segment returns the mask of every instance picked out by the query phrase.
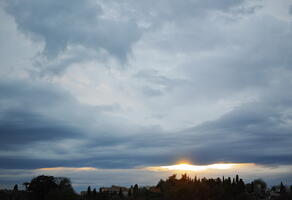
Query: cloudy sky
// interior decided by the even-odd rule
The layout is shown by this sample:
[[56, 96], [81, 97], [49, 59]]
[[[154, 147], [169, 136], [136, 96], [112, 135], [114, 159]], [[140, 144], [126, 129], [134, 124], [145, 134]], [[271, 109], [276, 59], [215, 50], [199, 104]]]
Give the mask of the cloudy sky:
[[222, 162], [235, 163], [255, 163], [256, 170], [242, 170], [246, 177], [261, 177], [274, 181], [283, 180], [292, 185], [292, 143], [292, 3], [288, 0], [146, 0], [83, 0], [0, 0], [0, 187], [9, 187], [41, 173], [70, 176], [77, 189], [92, 184], [98, 186], [105, 184], [155, 184], [166, 172], [155, 172], [145, 169], [151, 166], [171, 165], [182, 159], [200, 165]]

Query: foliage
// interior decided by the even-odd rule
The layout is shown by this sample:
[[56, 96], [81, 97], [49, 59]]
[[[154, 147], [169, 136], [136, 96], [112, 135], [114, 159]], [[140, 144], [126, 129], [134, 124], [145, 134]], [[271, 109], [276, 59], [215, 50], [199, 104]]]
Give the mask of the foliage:
[[26, 190], [19, 190], [17, 185], [14, 186], [13, 190], [0, 190], [0, 199], [3, 200], [260, 200], [264, 199], [279, 200], [292, 200], [292, 186], [287, 187], [281, 182], [280, 184], [269, 189], [264, 181], [260, 179], [256, 179], [250, 183], [245, 184], [244, 182], [238, 175], [234, 178], [220, 178], [212, 179], [202, 178], [200, 179], [196, 177], [192, 178], [184, 174], [179, 178], [175, 175], [170, 176], [165, 180], [160, 180], [156, 186], [150, 187], [140, 187], [136, 184], [128, 188], [116, 186], [113, 186], [114, 190], [104, 190], [100, 189], [98, 193], [94, 187], [93, 191], [90, 186], [78, 196], [73, 190], [70, 179], [63, 177], [46, 176], [42, 175], [34, 178], [29, 182], [24, 183]]
[[57, 177], [41, 175], [32, 179], [31, 182], [28, 183], [27, 188], [31, 200], [74, 200], [77, 198], [77, 194], [74, 192], [70, 179], [62, 177]]

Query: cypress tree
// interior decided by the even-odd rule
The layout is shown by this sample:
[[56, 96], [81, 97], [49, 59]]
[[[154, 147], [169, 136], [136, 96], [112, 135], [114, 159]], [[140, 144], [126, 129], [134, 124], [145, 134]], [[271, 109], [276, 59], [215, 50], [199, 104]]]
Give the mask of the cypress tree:
[[91, 200], [91, 196], [92, 196], [91, 192], [91, 188], [92, 187], [88, 186], [86, 197], [88, 197], [85, 199], [90, 200]]

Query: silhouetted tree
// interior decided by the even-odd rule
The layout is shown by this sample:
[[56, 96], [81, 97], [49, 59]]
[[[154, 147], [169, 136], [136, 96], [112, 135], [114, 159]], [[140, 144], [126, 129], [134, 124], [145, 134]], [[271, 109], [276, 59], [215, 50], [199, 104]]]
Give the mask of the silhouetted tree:
[[25, 188], [25, 190], [28, 190], [28, 187], [30, 183], [28, 182], [24, 182], [23, 185]]
[[18, 191], [18, 186], [19, 185], [15, 184], [13, 190], [14, 191]]
[[286, 189], [283, 183], [281, 181], [280, 186], [280, 193], [286, 193]]
[[267, 187], [267, 184], [261, 179], [257, 179], [253, 181], [254, 185], [254, 187], [255, 187], [261, 190], [262, 191], [266, 191]]
[[163, 192], [165, 183], [165, 181], [161, 179], [160, 180], [156, 186], [158, 189], [159, 187], [159, 190]]
[[228, 176], [227, 183], [228, 184], [230, 185], [231, 183], [231, 178], [229, 177]]
[[42, 175], [35, 178], [33, 178], [29, 184], [28, 189], [29, 193], [30, 191], [33, 197], [33, 199], [42, 200], [44, 200], [46, 195], [52, 190], [56, 189], [57, 188], [57, 184], [56, 184], [53, 176], [46, 176]]
[[251, 192], [254, 192], [254, 182], [252, 182], [251, 185]]
[[133, 188], [133, 196], [136, 197], [137, 197], [138, 193], [138, 191], [139, 189], [137, 184], [135, 184]]
[[86, 198], [87, 200], [91, 200], [91, 196], [92, 196], [91, 192], [91, 188], [89, 185], [87, 189]]
[[258, 199], [262, 199], [266, 197], [267, 184], [261, 179], [257, 179], [253, 181], [253, 192], [257, 200]]
[[92, 194], [92, 199], [95, 200], [97, 197], [97, 193], [96, 188], [94, 188]]
[[[179, 180], [176, 175], [172, 175], [165, 180], [160, 180], [156, 186], [150, 188], [140, 187], [136, 184], [128, 190], [128, 197], [123, 196], [123, 189], [119, 188], [118, 192], [103, 192], [97, 193], [95, 187], [92, 192], [90, 186], [88, 186], [86, 194], [82, 198], [82, 200], [161, 200], [261, 200], [265, 199], [276, 200], [292, 200], [292, 192], [286, 189], [283, 183], [272, 188], [274, 196], [269, 196], [266, 183], [260, 179], [255, 180], [247, 184], [237, 175], [233, 180], [230, 177], [226, 178], [222, 177], [222, 181], [220, 178], [205, 178], [199, 179], [196, 177], [192, 179], [184, 173]], [[26, 182], [27, 190], [23, 193], [17, 190], [18, 185], [14, 185], [14, 189], [3, 193], [0, 189], [0, 200], [81, 200], [75, 193], [72, 187], [70, 179], [61, 177], [43, 176], [45, 175], [34, 178], [31, 182]]]
[[238, 187], [240, 192], [244, 192], [245, 190], [245, 185], [242, 179], [239, 179], [238, 183]]
[[70, 179], [61, 177], [57, 177], [41, 175], [32, 179], [31, 182], [25, 182], [24, 184], [26, 188], [30, 195], [30, 199], [33, 200], [52, 200], [50, 199], [59, 200], [74, 200], [76, 199], [78, 195], [74, 192]]

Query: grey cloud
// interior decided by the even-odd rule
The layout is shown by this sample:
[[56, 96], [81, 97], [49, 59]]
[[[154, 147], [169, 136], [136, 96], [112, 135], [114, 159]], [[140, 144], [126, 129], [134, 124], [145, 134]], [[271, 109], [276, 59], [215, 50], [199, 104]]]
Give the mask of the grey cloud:
[[[153, 70], [147, 70], [143, 71], [140, 71], [133, 76], [141, 80], [146, 80], [146, 81], [161, 85], [168, 85], [174, 82], [170, 79], [165, 76], [159, 74], [157, 71]], [[174, 83], [173, 85], [175, 85]]]
[[[193, 150], [194, 156], [197, 155], [204, 162], [210, 159], [242, 162], [249, 162], [275, 164], [286, 163], [286, 164], [291, 162], [292, 156], [287, 152], [291, 152], [291, 146], [292, 138], [291, 133], [292, 127], [290, 123], [292, 115], [286, 114], [291, 112], [290, 106], [292, 98], [290, 96], [290, 102], [272, 102], [266, 99], [262, 99], [261, 102], [255, 103], [250, 103], [242, 106], [224, 115], [216, 121], [206, 122], [201, 125], [189, 130], [189, 134], [194, 135], [188, 137], [193, 139], [196, 143], [204, 143], [204, 145], [196, 150]], [[280, 100], [281, 96], [276, 98]], [[284, 93], [282, 96], [286, 98]], [[273, 97], [268, 98], [272, 99]]]
[[19, 29], [35, 38], [39, 38], [45, 41], [45, 45], [44, 54], [50, 58], [54, 58], [67, 48], [70, 45], [81, 45], [88, 48], [97, 50], [104, 49], [124, 62], [128, 54], [131, 50], [131, 47], [136, 40], [141, 36], [137, 26], [133, 20], [123, 21], [111, 19], [106, 19], [102, 17], [103, 11], [99, 5], [93, 1], [88, 0], [84, 1], [80, 1], [76, 0], [72, 1], [44, 1], [40, 2], [35, 0], [27, 0], [23, 1], [15, 0], [10, 1], [6, 1], [6, 10], [14, 17]]
[[[266, 94], [270, 96], [263, 95], [261, 101], [254, 103], [248, 103], [243, 105], [224, 115], [217, 120], [206, 122], [193, 128], [166, 134], [157, 130], [137, 134], [137, 137], [128, 138], [121, 143], [126, 144], [125, 154], [122, 153], [117, 155], [114, 160], [121, 160], [122, 163], [126, 160], [134, 166], [140, 164], [146, 163], [148, 164], [171, 163], [183, 157], [187, 157], [200, 164], [208, 164], [216, 162], [251, 162], [270, 165], [291, 164], [292, 160], [290, 143], [292, 142], [292, 138], [291, 134], [292, 128], [290, 122], [292, 118], [290, 106], [292, 101], [292, 97], [284, 92], [280, 94], [277, 92], [282, 90], [276, 87], [274, 93]], [[151, 156], [151, 151], [156, 148], [160, 149], [159, 153]], [[149, 154], [151, 158], [157, 158], [157, 161], [147, 161]], [[145, 154], [138, 153], [141, 148]], [[131, 149], [137, 150], [131, 153]], [[290, 86], [284, 86], [289, 88]]]
[[[13, 15], [20, 30], [33, 37], [40, 37], [46, 45], [43, 53], [54, 58], [52, 62], [45, 66], [44, 74], [61, 74], [65, 77], [64, 70], [72, 64], [94, 59], [98, 56], [103, 57], [104, 50], [124, 61], [131, 50], [132, 45], [140, 39], [143, 22], [150, 22], [149, 35], [147, 52], [157, 48], [165, 53], [170, 62], [181, 57], [172, 55], [183, 54], [184, 62], [178, 66], [171, 66], [175, 70], [159, 65], [151, 66], [152, 70], [142, 65], [132, 76], [126, 72], [126, 78], [122, 77], [130, 92], [120, 98], [139, 103], [143, 108], [132, 106], [144, 118], [144, 109], [152, 115], [155, 108], [159, 116], [173, 116], [174, 120], [167, 122], [181, 124], [186, 111], [191, 113], [189, 121], [193, 122], [192, 117], [201, 117], [193, 107], [199, 107], [201, 102], [206, 103], [206, 109], [221, 100], [227, 101], [237, 95], [256, 96], [252, 103], [241, 97], [239, 105], [219, 118], [188, 129], [168, 131], [162, 129], [157, 125], [150, 126], [133, 124], [135, 116], [129, 117], [120, 104], [94, 106], [83, 104], [59, 85], [48, 81], [30, 80], [0, 80], [0, 111], [1, 159], [0, 168], [31, 168], [66, 166], [70, 167], [129, 168], [152, 165], [167, 165], [187, 156], [197, 163], [232, 162], [252, 162], [264, 164], [291, 164], [292, 98], [291, 93], [291, 63], [292, 36], [288, 23], [267, 15], [258, 17], [245, 9], [243, 1], [122, 1], [104, 1], [96, 4], [92, 1], [18, 1], [6, 1], [8, 12]], [[247, 17], [237, 16], [217, 18], [206, 16], [209, 11], [247, 13], [252, 15]], [[170, 71], [170, 74], [180, 73], [184, 79], [171, 77], [162, 71]], [[131, 99], [132, 96], [141, 96], [132, 93], [138, 91], [144, 94], [140, 99]], [[108, 12], [113, 4], [115, 13]], [[30, 155], [31, 150], [40, 155]], [[151, 100], [151, 107], [146, 103]], [[92, 84], [93, 89], [99, 85]], [[166, 112], [161, 111], [164, 105]], [[124, 98], [129, 94], [130, 98]]]
[[43, 105], [55, 105], [61, 102], [70, 102], [74, 101], [74, 98], [70, 96], [68, 92], [62, 90], [51, 84], [46, 84], [48, 83], [40, 81], [38, 82], [30, 81], [10, 79], [2, 79], [0, 82], [0, 88], [1, 92], [0, 95], [1, 99], [1, 103], [7, 103], [4, 105], [9, 107], [10, 102], [13, 106], [21, 104], [24, 108], [28, 108], [24, 106], [34, 105], [32, 106]]
[[99, 59], [100, 57], [105, 56], [102, 52], [97, 52], [94, 50], [87, 49], [83, 47], [83, 48], [79, 46], [75, 46], [73, 47], [69, 47], [61, 58], [58, 59], [48, 60], [40, 55], [36, 60], [35, 58], [34, 65], [35, 66], [32, 71], [31, 69], [30, 72], [31, 76], [35, 78], [40, 77], [48, 77], [56, 75], [63, 75], [69, 67], [73, 64], [85, 62], [89, 60]]
[[[292, 47], [291, 38], [292, 38], [291, 31], [287, 31], [288, 25], [285, 21], [280, 21], [274, 18], [265, 17], [257, 21], [248, 22], [242, 30], [241, 35], [231, 36], [226, 37], [236, 38], [233, 43], [234, 47], [225, 44], [220, 47], [210, 51], [211, 56], [202, 57], [198, 56], [185, 63], [183, 67], [190, 84], [185, 89], [190, 92], [186, 93], [189, 97], [189, 93], [193, 94], [197, 99], [202, 99], [206, 100], [224, 98], [228, 95], [232, 95], [247, 92], [259, 94], [264, 91], [273, 87], [274, 83], [279, 82], [285, 82], [291, 78], [291, 67], [292, 61], [290, 56]], [[255, 31], [250, 32], [251, 29]], [[258, 30], [255, 26], [259, 28]]]
[[[0, 168], [32, 168], [66, 166], [93, 166], [101, 168], [130, 168], [135, 166], [152, 164], [167, 163], [173, 161], [172, 156], [165, 152], [157, 153], [153, 152], [153, 147], [157, 149], [165, 145], [169, 138], [165, 136], [161, 137], [162, 131], [158, 128], [152, 128], [136, 127], [132, 125], [123, 124], [117, 124], [113, 118], [109, 118], [100, 120], [102, 112], [112, 111], [112, 107], [106, 106], [96, 107], [92, 106], [90, 111], [85, 107], [80, 106], [67, 94], [60, 89], [55, 88], [49, 84], [45, 84], [42, 86], [34, 86], [27, 82], [23, 81], [1, 81], [1, 121], [0, 125], [1, 141], [1, 164]], [[92, 123], [88, 120], [82, 121], [87, 116], [93, 117], [97, 120]], [[39, 155], [38, 157], [23, 152], [33, 151]], [[76, 145], [70, 141], [66, 142], [73, 139], [82, 143]], [[75, 111], [82, 117], [74, 118]], [[65, 113], [63, 113], [64, 108], [60, 110], [60, 105], [65, 107]], [[157, 137], [158, 140], [151, 142], [153, 137]], [[60, 159], [58, 155], [62, 155], [67, 158]], [[47, 150], [54, 155], [49, 157]], [[69, 142], [70, 149], [65, 148]], [[74, 106], [74, 111], [70, 110]], [[61, 142], [61, 146], [57, 145]]]
[[[0, 119], [1, 153], [6, 154], [8, 150], [16, 153], [18, 151], [35, 148], [35, 152], [39, 151], [37, 144], [41, 142], [48, 142], [52, 151], [59, 151], [56, 143], [62, 141], [65, 143], [67, 139], [75, 139], [81, 141], [86, 140], [93, 131], [92, 129], [93, 123], [99, 128], [96, 134], [99, 134], [100, 146], [107, 145], [108, 140], [110, 144], [114, 144], [114, 140], [109, 141], [107, 134], [110, 134], [110, 127], [102, 124], [104, 113], [119, 109], [119, 105], [107, 106], [94, 106], [88, 107], [79, 103], [69, 94], [63, 90], [55, 87], [54, 85], [36, 81], [31, 82], [25, 81], [2, 80], [0, 83]], [[67, 149], [64, 151], [68, 153]]]
[[[143, 32], [143, 28], [137, 25], [147, 23], [159, 29], [170, 20], [184, 20], [190, 18], [199, 16], [212, 10], [228, 11], [229, 9], [244, 4], [243, 0], [232, 1], [228, 0], [219, 2], [214, 0], [206, 1], [185, 1], [181, 2], [175, 1], [149, 1], [145, 2], [139, 1], [127, 1], [123, 2], [109, 1], [103, 1], [95, 2], [91, 0], [81, 1], [46, 1], [41, 3], [34, 0], [27, 0], [23, 1], [15, 0], [10, 1], [5, 1], [7, 12], [13, 16], [20, 30], [33, 39], [44, 41], [44, 49], [43, 54], [47, 56], [42, 61], [35, 64], [38, 72], [41, 76], [50, 75], [60, 75], [73, 63], [79, 63], [85, 60], [93, 60], [101, 57], [106, 57], [104, 50], [117, 58], [124, 63], [131, 51], [132, 47], [140, 38]], [[63, 52], [73, 51], [69, 49], [80, 48], [77, 46], [82, 46], [86, 48], [72, 56], [66, 54], [66, 58], [55, 58]], [[188, 39], [182, 34], [178, 33], [173, 36], [181, 39], [184, 44], [186, 49], [190, 44]], [[88, 53], [88, 49], [92, 49], [98, 52], [91, 56], [84, 55], [84, 51]], [[158, 46], [169, 46], [162, 41]], [[201, 45], [197, 44], [195, 46], [205, 47], [201, 41]]]
[[14, 148], [19, 145], [23, 145], [30, 144], [36, 141], [42, 140], [46, 141], [51, 140], [59, 140], [65, 138], [73, 138], [80, 137], [79, 130], [75, 127], [62, 124], [59, 122], [51, 119], [47, 119], [44, 117], [37, 114], [26, 112], [22, 112], [19, 110], [15, 111], [9, 110], [1, 110], [0, 121], [1, 144], [1, 148], [2, 150], [10, 148]]
[[61, 160], [47, 159], [45, 159], [45, 155], [43, 159], [24, 158], [22, 157], [1, 157], [1, 159], [3, 162], [1, 164], [1, 169], [33, 169], [47, 167], [66, 166], [77, 166], [84, 167], [84, 165], [78, 165], [82, 162], [82, 164], [86, 163], [81, 161], [83, 160], [74, 161], [72, 160], [69, 161], [65, 159]]
[[[66, 114], [62, 113], [62, 110], [58, 108], [61, 102], [68, 104], [74, 104], [74, 99], [67, 93], [51, 85], [43, 83], [44, 82], [33, 83], [25, 81], [1, 80], [0, 85], [0, 130], [1, 140], [0, 144], [2, 153], [9, 150], [21, 150], [24, 148], [33, 148], [33, 144], [43, 141], [61, 141], [67, 138], [80, 138], [83, 134], [78, 125], [73, 124], [66, 118]], [[60, 110], [59, 115], [59, 119], [49, 112], [56, 114], [56, 110]], [[62, 114], [64, 118], [60, 117]]]
[[[47, 111], [37, 115], [27, 111], [23, 108], [24, 112], [8, 110], [3, 110], [5, 101], [1, 101], [1, 129], [2, 145], [14, 148], [2, 149], [2, 154], [8, 150], [16, 152], [26, 150], [28, 145], [42, 155], [42, 150], [37, 146], [38, 142], [46, 141], [52, 151], [57, 154], [67, 155], [65, 160], [53, 156], [46, 159], [36, 158], [29, 155], [24, 156], [1, 156], [2, 163], [0, 168], [18, 168], [19, 164], [26, 162], [20, 167], [25, 168], [54, 167], [59, 166], [75, 167], [90, 166], [101, 168], [132, 168], [137, 166], [164, 165], [174, 162], [183, 157], [188, 157], [199, 163], [211, 163], [219, 161], [234, 162], [252, 162], [266, 164], [291, 164], [292, 160], [290, 155], [292, 138], [290, 133], [292, 129], [290, 122], [292, 118], [289, 108], [292, 103], [292, 97], [283, 93], [278, 93], [279, 89], [275, 87], [275, 92], [264, 95], [260, 102], [246, 104], [224, 115], [217, 120], [206, 122], [193, 128], [180, 131], [166, 132], [157, 127], [138, 127], [127, 123], [119, 124], [112, 118], [107, 117], [105, 121], [99, 119], [93, 123], [88, 122], [83, 124], [80, 118], [69, 118], [64, 121], [59, 118], [64, 114], [55, 112], [56, 117]], [[70, 150], [59, 148], [56, 141], [61, 140], [66, 144], [66, 140], [75, 138], [83, 143], [75, 145], [70, 141]], [[66, 102], [76, 106], [80, 114], [85, 112], [90, 116], [100, 117], [101, 113], [95, 114], [83, 107], [78, 108], [78, 104], [73, 101]], [[18, 98], [17, 94], [26, 97], [18, 85], [17, 92], [13, 92], [13, 83], [8, 90], [12, 92], [7, 98], [11, 99]], [[44, 94], [55, 96], [53, 90], [47, 93], [43, 87]], [[65, 95], [58, 98], [59, 103], [67, 99]], [[58, 103], [51, 105], [52, 110], [58, 108]], [[46, 107], [46, 103], [39, 103], [38, 107]], [[29, 84], [22, 83], [22, 88], [28, 88]], [[5, 90], [2, 85], [2, 94], [8, 94]], [[33, 97], [34, 92], [30, 89], [29, 94]], [[281, 85], [281, 87], [291, 87], [288, 85]], [[98, 126], [93, 125], [98, 122]], [[71, 114], [73, 112], [66, 110]]]
[[[39, 167], [43, 165], [56, 166], [60, 165], [73, 166], [81, 166], [81, 165], [108, 168], [122, 167], [129, 168], [141, 165], [159, 165], [174, 162], [182, 157], [190, 157], [200, 163], [210, 163], [219, 161], [268, 163], [286, 164], [292, 162], [288, 152], [292, 150], [289, 145], [292, 141], [290, 135], [292, 128], [289, 122], [292, 118], [291, 112], [292, 96], [286, 92], [291, 86], [289, 76], [266, 90], [261, 92], [257, 103], [249, 103], [235, 109], [216, 120], [204, 123], [191, 129], [169, 132], [164, 131], [157, 127], [136, 126], [126, 121], [103, 113], [119, 110], [119, 105], [94, 107], [83, 105], [78, 102], [68, 93], [52, 84], [35, 81], [1, 81], [0, 87], [1, 93], [1, 131], [3, 146], [15, 152], [27, 149], [27, 145], [42, 153], [37, 144], [46, 140], [54, 153], [62, 152], [66, 157], [66, 161], [61, 161], [54, 156], [44, 160], [26, 155], [27, 167]], [[170, 79], [151, 72], [135, 75], [140, 79], [150, 80], [156, 84], [171, 84]], [[61, 149], [56, 142], [61, 139], [66, 145], [66, 139], [78, 139], [83, 143], [75, 145], [70, 142], [71, 149]], [[23, 158], [15, 156], [10, 158], [2, 157], [6, 161], [2, 168], [9, 167], [14, 168], [16, 163], [22, 162]]]
[[152, 97], [159, 96], [163, 94], [161, 90], [150, 88], [152, 87], [144, 87], [143, 86], [142, 91], [146, 96]]
[[[47, 84], [35, 81], [31, 82], [25, 81], [2, 80], [0, 83], [1, 98], [0, 105], [0, 127], [1, 141], [0, 158], [6, 162], [1, 162], [0, 168], [16, 168], [22, 162], [27, 163], [22, 165], [23, 168], [36, 168], [44, 166], [90, 166], [115, 168], [116, 166], [125, 167], [131, 167], [144, 164], [146, 160], [162, 160], [158, 155], [156, 159], [151, 156], [152, 152], [136, 153], [133, 149], [133, 144], [138, 142], [142, 145], [140, 135], [151, 133], [151, 137], [155, 134], [160, 134], [161, 130], [154, 128], [146, 128], [134, 126], [125, 121], [121, 125], [115, 118], [105, 114], [114, 110], [119, 109], [119, 105], [107, 106], [86, 106], [79, 103], [69, 94], [59, 88], [55, 88], [53, 84]], [[32, 151], [40, 155], [36, 157], [25, 152]], [[59, 157], [60, 154], [67, 157], [60, 160]], [[70, 144], [70, 149], [66, 148], [67, 144]], [[143, 138], [148, 140], [150, 135]], [[42, 159], [43, 155], [48, 158]]]
[[165, 22], [172, 21], [176, 21], [187, 20], [190, 18], [201, 16], [205, 14], [210, 11], [221, 11], [226, 12], [235, 7], [242, 5], [246, 1], [242, 0], [238, 0], [234, 1], [228, 0], [221, 1], [219, 2], [215, 0], [209, 0], [205, 1], [199, 0], [192, 1], [192, 0], [185, 1], [167, 0], [157, 1], [153, 0], [147, 1], [139, 1], [131, 0], [117, 3], [116, 1], [103, 1], [104, 7], [117, 7], [121, 14], [126, 14], [141, 20], [146, 21], [150, 23], [154, 26]]
[[142, 93], [150, 97], [160, 96], [164, 94], [165, 93], [169, 92], [174, 89], [177, 88], [187, 85], [188, 81], [183, 79], [173, 78], [168, 77], [159, 73], [158, 71], [154, 70], [142, 70], [133, 75], [133, 78], [140, 83], [142, 82], [143, 84], [142, 89]]

